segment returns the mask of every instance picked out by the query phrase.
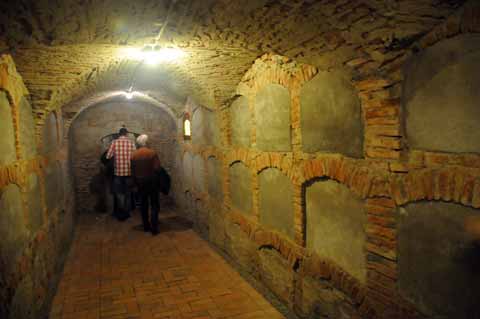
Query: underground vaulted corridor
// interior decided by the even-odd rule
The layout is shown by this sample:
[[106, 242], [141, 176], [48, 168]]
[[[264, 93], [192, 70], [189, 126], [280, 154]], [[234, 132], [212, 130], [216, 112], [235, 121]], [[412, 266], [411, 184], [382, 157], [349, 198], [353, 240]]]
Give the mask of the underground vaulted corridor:
[[[0, 319], [140, 319], [144, 318], [195, 319], [313, 318], [324, 319], [480, 319], [480, 2], [471, 0], [63, 0], [0, 0]], [[142, 178], [125, 186], [134, 194], [122, 197], [119, 172], [138, 172], [134, 155], [132, 171], [117, 162], [131, 163], [116, 153], [110, 163], [103, 155], [123, 141], [142, 149], [143, 134], [148, 135], [147, 146], [156, 152], [164, 172], [160, 197], [158, 232], [141, 221]], [[132, 199], [127, 210], [117, 198]]]

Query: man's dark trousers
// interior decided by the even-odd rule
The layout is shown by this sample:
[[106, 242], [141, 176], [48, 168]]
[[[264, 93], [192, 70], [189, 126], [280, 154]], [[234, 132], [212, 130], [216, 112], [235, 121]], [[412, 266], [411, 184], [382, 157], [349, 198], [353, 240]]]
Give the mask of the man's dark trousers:
[[130, 217], [131, 205], [131, 190], [130, 190], [132, 182], [132, 178], [129, 176], [114, 176], [113, 184], [114, 206], [114, 214], [116, 218], [122, 221]]
[[[138, 194], [140, 198], [140, 208], [142, 216], [143, 224], [145, 231], [151, 230], [153, 234], [158, 234], [158, 224], [159, 202], [159, 198], [158, 189], [155, 177], [147, 177], [145, 178], [137, 178], [136, 180], [138, 187]], [[149, 203], [151, 206], [151, 218], [149, 218]]]

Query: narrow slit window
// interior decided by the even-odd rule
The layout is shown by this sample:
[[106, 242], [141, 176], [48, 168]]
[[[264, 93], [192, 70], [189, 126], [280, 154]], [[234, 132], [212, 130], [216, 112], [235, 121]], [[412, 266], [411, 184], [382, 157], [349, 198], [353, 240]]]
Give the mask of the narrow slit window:
[[190, 139], [191, 137], [191, 123], [189, 113], [185, 114], [183, 124], [184, 135], [184, 139]]

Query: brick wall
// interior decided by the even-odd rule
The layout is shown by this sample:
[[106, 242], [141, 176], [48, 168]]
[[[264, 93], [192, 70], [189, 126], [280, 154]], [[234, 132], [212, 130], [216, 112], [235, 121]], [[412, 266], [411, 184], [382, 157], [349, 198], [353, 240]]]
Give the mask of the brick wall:
[[77, 211], [82, 212], [97, 212], [99, 202], [97, 185], [92, 185], [99, 181], [103, 181], [104, 197], [108, 197], [105, 204], [111, 209], [111, 200], [107, 183], [100, 171], [101, 167], [100, 156], [106, 150], [100, 139], [108, 134], [117, 133], [121, 125], [126, 125], [127, 129], [138, 134], [148, 134], [151, 147], [157, 151], [162, 164], [170, 175], [174, 184], [176, 179], [176, 173], [174, 164], [175, 152], [176, 124], [171, 116], [163, 109], [134, 100], [126, 101], [124, 97], [120, 96], [116, 100], [103, 102], [88, 108], [82, 112], [73, 121], [68, 133], [71, 146], [71, 153], [73, 173], [75, 180], [75, 193], [78, 201]]
[[[208, 207], [193, 214], [196, 224], [206, 220], [210, 223], [203, 227], [212, 241], [268, 286], [291, 308], [301, 315], [320, 315], [335, 318], [343, 308], [350, 318], [413, 318], [435, 314], [425, 312], [423, 307], [399, 289], [398, 245], [397, 222], [398, 212], [405, 204], [422, 200], [451, 202], [474, 208], [480, 208], [479, 153], [451, 153], [411, 149], [405, 136], [402, 91], [404, 76], [402, 65], [416, 53], [442, 40], [464, 33], [475, 33], [479, 31], [478, 9], [466, 7], [450, 17], [447, 21], [427, 34], [409, 48], [399, 50], [379, 66], [367, 58], [348, 60], [340, 68], [347, 71], [360, 102], [364, 135], [362, 158], [354, 158], [338, 153], [316, 152], [307, 154], [302, 147], [300, 89], [318, 73], [321, 69], [282, 56], [267, 54], [256, 60], [237, 87], [236, 95], [248, 99], [250, 119], [250, 146], [233, 146], [229, 104], [218, 109], [221, 132], [221, 147], [199, 145], [183, 140], [181, 153], [200, 154], [206, 160], [213, 157], [222, 163], [221, 173], [223, 200], [220, 204], [217, 198], [184, 185], [181, 190]], [[342, 184], [362, 200], [366, 215], [364, 255], [367, 275], [365, 282], [361, 282], [333, 261], [322, 257], [306, 247], [305, 187], [319, 178], [330, 179]], [[264, 128], [257, 127], [255, 119], [255, 98], [258, 91], [270, 84], [278, 84], [288, 89], [290, 96], [292, 152], [267, 152], [259, 150], [256, 144], [257, 131]], [[288, 177], [293, 186], [294, 235], [292, 239], [274, 229], [266, 227], [260, 223], [259, 192], [259, 175], [265, 168], [277, 168]], [[232, 205], [231, 196], [232, 182], [229, 177], [230, 166], [240, 161], [250, 169], [253, 195], [253, 214], [239, 211]], [[326, 295], [326, 291], [335, 291], [334, 296]], [[274, 270], [285, 274], [276, 277]], [[185, 108], [187, 112], [192, 108], [188, 103]], [[205, 165], [206, 174], [212, 174]]]
[[[0, 181], [1, 225], [0, 264], [2, 269], [0, 277], [0, 318], [40, 318], [47, 315], [59, 275], [73, 234], [74, 206], [73, 187], [69, 175], [67, 145], [59, 136], [48, 152], [42, 150], [41, 135], [36, 138], [32, 112], [28, 99], [28, 92], [15, 68], [15, 64], [9, 55], [1, 55], [0, 60], [0, 90], [8, 96], [8, 103], [0, 105], [3, 108], [7, 108], [11, 111], [13, 124], [15, 145], [13, 160], [0, 165]], [[56, 120], [52, 129], [56, 131], [61, 130]]]

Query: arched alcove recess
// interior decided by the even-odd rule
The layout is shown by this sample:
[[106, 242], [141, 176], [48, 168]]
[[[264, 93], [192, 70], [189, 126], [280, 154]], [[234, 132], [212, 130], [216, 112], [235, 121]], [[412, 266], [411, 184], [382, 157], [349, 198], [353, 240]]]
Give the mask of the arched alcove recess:
[[294, 195], [293, 186], [289, 178], [278, 169], [274, 168], [268, 168], [261, 171], [258, 177], [259, 183], [259, 212], [261, 224], [268, 228], [276, 230], [284, 234], [292, 240], [295, 238], [294, 220], [293, 197]]
[[55, 112], [50, 112], [46, 117], [45, 123], [42, 128], [42, 139], [41, 137], [42, 152], [44, 155], [48, 154], [57, 150], [59, 138], [58, 137], [57, 117]]
[[195, 191], [201, 193], [205, 193], [206, 191], [205, 187], [206, 185], [205, 163], [205, 162], [201, 154], [197, 154], [194, 156], [193, 163], [193, 175], [194, 187]]
[[417, 305], [422, 312], [432, 317], [459, 318], [459, 319], [476, 318], [480, 313], [478, 309], [478, 287], [480, 283], [480, 275], [478, 271], [480, 264], [480, 246], [476, 245], [465, 231], [466, 218], [480, 215], [480, 210], [453, 203], [437, 201], [422, 201], [409, 203], [401, 208], [398, 220], [398, 253], [399, 287], [400, 293], [408, 300]]
[[219, 126], [217, 119], [217, 113], [213, 110], [201, 106], [197, 106], [193, 112], [192, 119], [192, 140], [193, 144], [205, 146], [219, 146], [220, 142]]
[[258, 149], [265, 151], [291, 151], [291, 147], [290, 96], [289, 91], [283, 86], [276, 84], [268, 84], [258, 91], [255, 98], [255, 111], [256, 133], [256, 145]]
[[192, 191], [193, 189], [193, 156], [190, 152], [185, 152], [183, 156], [183, 161], [182, 159], [183, 165], [183, 180], [184, 182], [183, 189]]
[[22, 97], [20, 101], [19, 108], [20, 125], [19, 130], [19, 137], [22, 145], [21, 150], [23, 160], [24, 159], [30, 159], [34, 158], [37, 154], [37, 147], [35, 135], [35, 124], [33, 116], [33, 111], [31, 105], [25, 97]]
[[366, 283], [366, 259], [365, 255], [366, 235], [365, 229], [366, 219], [366, 214], [363, 201], [354, 194], [345, 186], [333, 180], [324, 178], [314, 180], [307, 184], [305, 192], [306, 218], [306, 248], [315, 252], [321, 257], [332, 260], [361, 282]]
[[63, 180], [61, 171], [59, 165], [55, 162], [50, 162], [48, 166], [45, 169], [45, 187], [46, 203], [48, 211], [53, 211], [60, 208], [63, 201]]
[[0, 165], [7, 165], [13, 162], [17, 159], [16, 153], [15, 140], [15, 135], [13, 122], [12, 117], [12, 109], [6, 92], [0, 90], [0, 151]]
[[455, 152], [480, 153], [480, 111], [477, 106], [480, 99], [480, 92], [474, 83], [480, 83], [480, 76], [476, 68], [480, 63], [480, 34], [468, 34], [458, 36], [441, 41], [411, 57], [405, 68], [405, 75], [403, 101], [406, 115], [405, 121], [408, 144], [414, 149], [445, 152]]
[[221, 161], [214, 156], [210, 156], [207, 160], [208, 177], [208, 192], [211, 197], [217, 200], [223, 200], [223, 190], [222, 186], [223, 182]]
[[176, 144], [176, 124], [174, 118], [165, 106], [161, 107], [145, 102], [145, 99], [135, 97], [131, 100], [127, 100], [122, 96], [114, 95], [93, 105], [80, 109], [70, 127], [69, 132], [70, 151], [77, 198], [77, 210], [87, 212], [93, 212], [104, 207], [110, 208], [111, 202], [108, 187], [108, 181], [104, 179], [104, 174], [101, 168], [100, 157], [106, 150], [107, 145], [102, 144], [101, 137], [117, 132], [124, 124], [130, 132], [143, 133], [149, 135], [149, 144], [158, 154], [162, 165], [171, 176], [172, 180], [176, 178], [177, 174], [174, 168]]
[[301, 113], [301, 123], [303, 151], [311, 153], [318, 151], [340, 153], [354, 157], [363, 157], [363, 125], [360, 103], [360, 101], [355, 90], [350, 82], [350, 78], [345, 74], [339, 71], [319, 71], [315, 77], [303, 85], [300, 93]]
[[241, 95], [237, 96], [230, 106], [230, 122], [231, 142], [232, 146], [241, 147], [250, 147], [251, 143], [251, 116], [249, 108], [248, 99], [246, 96]]
[[36, 233], [41, 227], [44, 223], [44, 212], [41, 194], [40, 185], [41, 181], [36, 173], [32, 173], [26, 179], [25, 196], [27, 204], [28, 209], [29, 223], [28, 225], [31, 233]]
[[253, 206], [252, 200], [253, 196], [251, 187], [252, 183], [252, 178], [250, 170], [244, 163], [240, 162], [235, 162], [230, 165], [229, 171], [230, 189], [230, 195], [232, 203], [233, 208], [241, 212], [249, 215], [252, 214]]
[[23, 252], [28, 242], [30, 234], [26, 226], [23, 211], [22, 198], [20, 189], [16, 184], [11, 184], [1, 189], [0, 194], [0, 210], [2, 213], [2, 221], [0, 224], [0, 234], [2, 234], [2, 240], [0, 244], [0, 262], [4, 268], [3, 272], [10, 275], [17, 265], [18, 258]]

